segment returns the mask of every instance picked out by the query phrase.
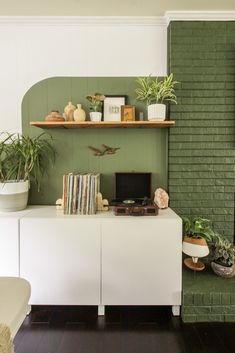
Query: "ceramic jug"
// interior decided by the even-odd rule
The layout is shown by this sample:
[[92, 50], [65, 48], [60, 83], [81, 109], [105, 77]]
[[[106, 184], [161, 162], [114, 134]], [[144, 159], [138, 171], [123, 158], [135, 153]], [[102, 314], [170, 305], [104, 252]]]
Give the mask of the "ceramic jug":
[[77, 122], [81, 121], [85, 121], [86, 117], [86, 113], [85, 112], [82, 108], [82, 105], [81, 104], [77, 104], [77, 109], [74, 111], [73, 116], [75, 121]]
[[73, 115], [73, 114], [76, 109], [76, 107], [71, 103], [73, 102], [68, 102], [68, 103], [64, 109], [64, 111], [66, 118], [67, 121], [72, 121], [74, 120]]

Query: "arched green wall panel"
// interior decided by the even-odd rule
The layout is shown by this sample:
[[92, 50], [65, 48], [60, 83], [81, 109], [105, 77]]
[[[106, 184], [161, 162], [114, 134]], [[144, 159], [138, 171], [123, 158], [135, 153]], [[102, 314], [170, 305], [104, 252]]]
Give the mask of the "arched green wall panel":
[[[61, 197], [62, 191], [62, 174], [75, 171], [86, 172], [101, 172], [101, 190], [105, 198], [112, 198], [114, 194], [114, 172], [144, 171], [153, 173], [152, 191], [157, 187], [167, 187], [167, 141], [168, 133], [167, 129], [70, 129], [51, 129], [46, 131], [53, 137], [57, 154], [55, 166], [48, 166], [47, 172], [42, 179], [40, 193], [38, 193], [36, 187], [32, 184], [30, 195], [30, 204], [53, 204], [57, 198]], [[137, 117], [140, 110], [146, 113], [144, 105], [135, 101], [136, 80], [132, 77], [98, 77], [94, 78], [76, 77], [58, 77], [44, 80], [34, 85], [26, 94], [22, 103], [22, 117], [23, 133], [31, 136], [40, 134], [44, 130], [34, 127], [30, 127], [30, 121], [43, 120], [50, 111], [54, 109], [58, 110], [62, 113], [64, 108], [68, 101], [72, 101], [75, 105], [81, 102], [88, 115], [88, 105], [85, 96], [96, 92], [114, 95], [119, 95], [123, 94], [128, 96], [128, 104], [136, 105]], [[115, 155], [106, 155], [102, 157], [95, 157], [87, 146], [101, 147], [102, 143], [121, 148]]]

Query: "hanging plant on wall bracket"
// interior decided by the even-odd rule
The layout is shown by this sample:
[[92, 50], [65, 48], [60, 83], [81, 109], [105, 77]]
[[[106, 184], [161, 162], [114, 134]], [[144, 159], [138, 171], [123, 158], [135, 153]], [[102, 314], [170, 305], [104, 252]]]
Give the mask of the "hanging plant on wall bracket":
[[94, 152], [94, 156], [98, 156], [100, 157], [106, 155], [104, 154], [112, 155], [117, 153], [115, 152], [121, 148], [119, 147], [113, 147], [103, 144], [102, 145], [103, 149], [96, 148], [92, 146], [88, 146], [88, 148], [92, 150]]

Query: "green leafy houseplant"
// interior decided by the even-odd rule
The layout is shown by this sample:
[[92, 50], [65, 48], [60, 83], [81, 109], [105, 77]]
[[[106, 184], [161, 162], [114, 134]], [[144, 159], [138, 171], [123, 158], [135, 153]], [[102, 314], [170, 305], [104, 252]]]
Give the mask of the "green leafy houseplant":
[[198, 261], [198, 258], [204, 257], [209, 254], [209, 248], [206, 242], [212, 242], [214, 238], [214, 232], [212, 228], [211, 221], [207, 219], [200, 217], [193, 218], [191, 219], [187, 217], [183, 217], [183, 226], [184, 236], [183, 240], [182, 249], [183, 253], [191, 257], [192, 258], [184, 258], [184, 264], [192, 270], [200, 271], [204, 269], [205, 265], [200, 261]]
[[216, 263], [223, 266], [227, 267], [231, 267], [234, 264], [235, 260], [235, 246], [227, 239], [219, 235], [218, 234], [216, 240], [212, 248], [212, 260]]
[[188, 236], [189, 237], [196, 239], [204, 239], [208, 242], [210, 242], [214, 239], [215, 233], [212, 228], [211, 220], [200, 217], [195, 218], [191, 219], [187, 217], [182, 217], [184, 234]]
[[139, 86], [135, 91], [137, 96], [136, 98], [138, 102], [139, 101], [145, 102], [147, 106], [154, 104], [160, 103], [161, 104], [167, 101], [171, 101], [172, 102], [177, 103], [176, 98], [174, 87], [178, 82], [174, 80], [172, 72], [163, 80], [159, 81], [159, 78], [152, 78], [151, 76], [145, 77], [141, 77], [137, 78], [137, 82]]
[[24, 136], [19, 134], [10, 134], [0, 133], [0, 182], [5, 183], [12, 181], [16, 182], [25, 181], [32, 179], [37, 185], [39, 190], [41, 175], [45, 172], [46, 166], [45, 166], [48, 161], [53, 161], [55, 157], [55, 151], [51, 144], [51, 137], [47, 138], [45, 133], [35, 137]]
[[105, 96], [99, 93], [95, 93], [94, 95], [90, 95], [86, 96], [86, 98], [90, 103], [90, 111], [93, 112], [101, 112], [102, 108], [102, 104], [105, 98]]

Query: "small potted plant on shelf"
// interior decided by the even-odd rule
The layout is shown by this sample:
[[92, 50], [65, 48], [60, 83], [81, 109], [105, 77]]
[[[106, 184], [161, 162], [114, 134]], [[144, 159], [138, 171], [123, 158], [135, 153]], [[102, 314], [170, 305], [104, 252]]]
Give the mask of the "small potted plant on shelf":
[[191, 256], [191, 258], [187, 258], [184, 260], [184, 264], [191, 269], [199, 271], [203, 270], [206, 266], [200, 261], [198, 261], [198, 258], [207, 256], [209, 253], [209, 248], [207, 242], [211, 242], [214, 238], [214, 232], [211, 225], [211, 221], [207, 219], [199, 217], [191, 219], [187, 217], [183, 217], [183, 230], [184, 234], [182, 251], [187, 255]]
[[45, 170], [45, 163], [54, 159], [55, 155], [54, 149], [48, 139], [44, 137], [45, 133], [35, 137], [31, 137], [15, 134], [1, 133], [0, 136], [0, 211], [18, 211], [24, 209], [27, 205], [30, 180], [33, 180], [37, 185], [39, 191], [40, 181], [39, 179]]
[[212, 247], [212, 260], [211, 265], [213, 272], [219, 276], [226, 278], [230, 278], [234, 276], [235, 274], [235, 264], [234, 266], [235, 258], [235, 246], [227, 239], [218, 234], [216, 236], [216, 240]]
[[101, 121], [102, 117], [102, 105], [105, 98], [105, 96], [99, 93], [95, 93], [94, 95], [90, 95], [86, 96], [86, 98], [90, 103], [90, 120], [93, 121]]
[[172, 72], [163, 80], [159, 81], [159, 78], [152, 78], [151, 76], [145, 77], [141, 77], [137, 78], [137, 82], [139, 86], [135, 91], [137, 95], [136, 99], [139, 101], [145, 102], [147, 106], [148, 116], [148, 120], [158, 120], [163, 121], [166, 117], [166, 107], [165, 102], [168, 101], [172, 102], [177, 103], [176, 98], [174, 87], [178, 82], [174, 80]]

